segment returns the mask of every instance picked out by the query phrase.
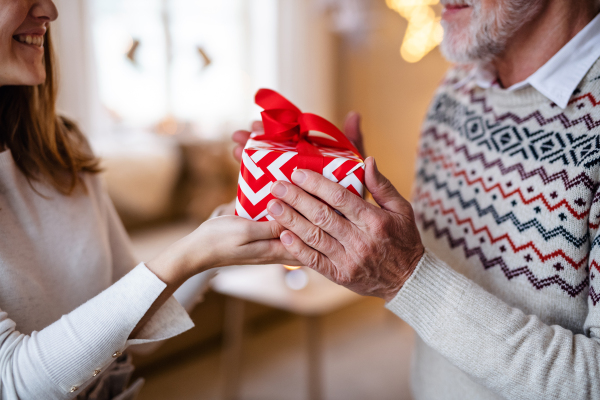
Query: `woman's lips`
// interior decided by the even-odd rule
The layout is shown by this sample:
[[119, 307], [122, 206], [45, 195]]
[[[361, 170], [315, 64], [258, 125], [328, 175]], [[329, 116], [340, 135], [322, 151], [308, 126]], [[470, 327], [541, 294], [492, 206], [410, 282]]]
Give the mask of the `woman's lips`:
[[28, 28], [23, 28], [18, 30], [13, 36], [14, 40], [22, 45], [39, 49], [43, 49], [44, 45], [45, 34], [47, 30], [47, 26], [44, 25], [40, 26], [31, 26]]

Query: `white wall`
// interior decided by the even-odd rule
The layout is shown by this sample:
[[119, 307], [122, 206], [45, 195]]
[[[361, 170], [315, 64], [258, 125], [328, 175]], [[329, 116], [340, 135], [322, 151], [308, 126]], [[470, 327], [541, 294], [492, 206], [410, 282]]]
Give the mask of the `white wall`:
[[334, 90], [335, 86], [334, 55], [335, 45], [333, 35], [330, 30], [328, 17], [322, 13], [315, 0], [279, 0], [280, 31], [279, 44], [279, 76], [281, 92], [305, 112], [316, 113], [331, 120], [335, 117]]

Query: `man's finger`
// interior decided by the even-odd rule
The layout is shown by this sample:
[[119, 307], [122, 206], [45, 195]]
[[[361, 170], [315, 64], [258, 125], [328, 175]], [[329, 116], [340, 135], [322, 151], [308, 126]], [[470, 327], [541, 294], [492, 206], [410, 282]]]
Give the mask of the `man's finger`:
[[237, 130], [239, 131], [235, 131], [232, 135], [232, 140], [237, 143], [238, 143], [244, 147], [246, 143], [249, 139], [251, 133], [249, 131], [243, 130]]
[[281, 201], [277, 200], [271, 200], [268, 205], [268, 209], [269, 213], [275, 220], [279, 224], [283, 227], [295, 233], [305, 244], [330, 258], [334, 258], [343, 251], [343, 246], [336, 240], [326, 232], [319, 227], [310, 222], [293, 209]]
[[[296, 170], [291, 176], [293, 182], [305, 191], [321, 199], [332, 207], [340, 212], [352, 223], [359, 226], [363, 225], [365, 212], [371, 211], [375, 207], [337, 183], [333, 182], [319, 174], [309, 170]], [[290, 204], [297, 209], [294, 204], [289, 203], [287, 199], [282, 199]], [[277, 194], [273, 192], [273, 187], [271, 192], [278, 198]], [[290, 197], [291, 201], [295, 198]], [[304, 214], [303, 210], [299, 211]], [[328, 229], [325, 229], [330, 233]]]
[[238, 145], [233, 150], [233, 156], [236, 161], [241, 162], [244, 146]]
[[318, 272], [333, 281], [333, 280], [336, 275], [336, 269], [334, 264], [326, 256], [319, 252], [308, 246], [292, 232], [288, 231], [284, 231], [280, 236], [281, 242], [286, 249], [290, 254], [304, 265]]
[[[288, 204], [294, 209], [304, 216], [310, 222], [323, 230], [343, 244], [347, 242], [347, 239], [355, 228], [351, 222], [338, 214], [330, 207], [312, 196], [300, 188], [288, 182], [277, 181], [271, 188], [271, 193], [277, 198]], [[325, 178], [322, 178], [341, 189], [347, 191], [339, 185], [329, 181]], [[269, 210], [271, 217], [278, 218]], [[348, 191], [348, 195], [359, 198]]]
[[405, 213], [412, 209], [410, 205], [399, 193], [389, 180], [379, 172], [373, 157], [368, 157], [365, 161], [366, 166], [365, 177], [365, 183], [367, 188], [372, 195], [374, 199], [381, 207], [383, 209], [397, 213]]
[[264, 126], [262, 121], [253, 121], [252, 125], [251, 126], [252, 132], [260, 132], [264, 131]]

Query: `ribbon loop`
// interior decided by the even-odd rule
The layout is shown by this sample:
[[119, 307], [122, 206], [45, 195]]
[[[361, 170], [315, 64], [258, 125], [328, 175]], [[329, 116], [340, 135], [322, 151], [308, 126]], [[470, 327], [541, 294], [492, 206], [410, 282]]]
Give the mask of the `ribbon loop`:
[[290, 138], [300, 133], [300, 127], [298, 121], [298, 115], [289, 110], [283, 109], [276, 109], [272, 110], [267, 110], [262, 112], [261, 114], [265, 131], [265, 135], [273, 136], [273, 141], [278, 137]]
[[[265, 110], [261, 113], [264, 127], [264, 134], [254, 137], [258, 140], [291, 141], [296, 142], [296, 149], [298, 153], [298, 168], [312, 170], [319, 173], [323, 172], [324, 158], [315, 144], [353, 151], [357, 157], [362, 158], [359, 152], [346, 137], [334, 124], [315, 114], [304, 113], [292, 103], [277, 92], [267, 89], [260, 89], [255, 96], [255, 102]], [[321, 133], [311, 135], [311, 131]]]

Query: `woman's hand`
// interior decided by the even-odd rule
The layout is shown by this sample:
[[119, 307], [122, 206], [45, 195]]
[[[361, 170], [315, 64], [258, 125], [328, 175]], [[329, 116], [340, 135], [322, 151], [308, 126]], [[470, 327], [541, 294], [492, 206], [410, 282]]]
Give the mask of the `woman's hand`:
[[211, 219], [222, 216], [234, 216], [235, 214], [236, 200], [235, 198], [234, 200], [228, 203], [219, 206], [212, 212], [210, 217], [208, 218]]
[[212, 268], [233, 265], [262, 264], [282, 263], [293, 265], [301, 265], [298, 261], [290, 255], [278, 238], [285, 228], [273, 221], [265, 222], [256, 222], [233, 216], [222, 216], [206, 221], [192, 233], [175, 243], [153, 260], [145, 265], [167, 284], [180, 285], [192, 276]]
[[[360, 114], [351, 111], [346, 118], [344, 126], [344, 132], [346, 136], [359, 151], [364, 158], [366, 155], [364, 150], [363, 135], [360, 127], [361, 119]], [[235, 159], [239, 161], [241, 160], [242, 152], [250, 136], [251, 132], [244, 130], [235, 131], [232, 136], [233, 141], [237, 143], [233, 153]], [[251, 126], [252, 132], [261, 132], [264, 131], [263, 123], [259, 121], [254, 121]]]

